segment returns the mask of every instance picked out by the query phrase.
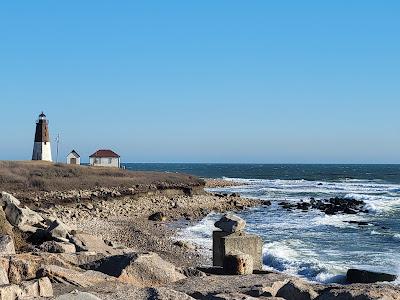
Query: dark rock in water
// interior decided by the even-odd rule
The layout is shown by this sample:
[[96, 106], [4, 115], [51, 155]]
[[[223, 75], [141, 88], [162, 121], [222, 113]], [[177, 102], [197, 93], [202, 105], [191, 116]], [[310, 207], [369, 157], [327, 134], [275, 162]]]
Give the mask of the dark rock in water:
[[262, 205], [267, 206], [271, 206], [271, 204], [272, 204], [270, 200], [263, 200], [262, 203]]
[[300, 201], [296, 203], [286, 201], [282, 201], [277, 204], [288, 211], [295, 209], [301, 210], [304, 212], [310, 209], [316, 209], [321, 211], [328, 215], [334, 215], [339, 213], [346, 214], [368, 213], [368, 210], [364, 208], [365, 206], [365, 202], [358, 200], [350, 198], [344, 198], [336, 197], [328, 199], [322, 200], [317, 200], [312, 197], [309, 202]]
[[359, 226], [366, 226], [370, 225], [370, 223], [363, 221], [344, 221], [350, 224], [355, 224]]
[[296, 204], [284, 201], [282, 201], [277, 204], [283, 207], [282, 208], [286, 209], [290, 209], [289, 210], [296, 207], [297, 206]]
[[321, 186], [323, 185], [323, 183], [319, 183], [316, 185]]
[[311, 207], [311, 203], [305, 202], [299, 202], [299, 204], [298, 202], [296, 206], [298, 208], [296, 209], [307, 210]]
[[391, 282], [396, 280], [397, 276], [392, 274], [383, 273], [375, 272], [364, 270], [353, 269], [349, 269], [346, 276], [346, 279], [348, 283], [366, 283], [387, 282]]

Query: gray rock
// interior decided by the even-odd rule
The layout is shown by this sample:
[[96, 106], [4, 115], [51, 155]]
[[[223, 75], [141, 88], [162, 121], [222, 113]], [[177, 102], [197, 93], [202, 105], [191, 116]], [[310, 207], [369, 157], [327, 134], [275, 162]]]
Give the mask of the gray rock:
[[192, 267], [188, 267], [186, 268], [179, 268], [179, 272], [180, 272], [187, 277], [204, 277], [208, 275], [204, 272], [196, 268]]
[[349, 269], [346, 276], [346, 279], [348, 283], [366, 283], [387, 282], [391, 282], [396, 280], [397, 276], [392, 274], [383, 273], [364, 270], [353, 269]]
[[384, 284], [380, 285], [368, 284], [353, 284], [355, 285], [341, 286], [331, 286], [320, 292], [320, 297], [319, 295], [318, 300], [355, 300], [353, 299], [362, 300], [396, 300], [400, 299], [400, 289], [393, 286]]
[[20, 205], [20, 201], [16, 198], [10, 194], [5, 192], [1, 192], [0, 202], [0, 206], [5, 207], [9, 205], [14, 205], [18, 206]]
[[195, 299], [188, 295], [184, 293], [173, 290], [168, 288], [162, 287], [158, 288], [148, 288], [146, 291], [146, 295], [143, 300], [145, 299], [148, 300], [173, 300], [177, 299], [182, 300], [195, 300]]
[[53, 295], [53, 290], [52, 285], [48, 277], [44, 277], [36, 280], [29, 281], [25, 282], [22, 282], [20, 285], [21, 291], [22, 289], [22, 294], [21, 298], [29, 298], [48, 297], [52, 297]]
[[18, 285], [10, 284], [6, 284], [8, 285], [4, 285], [0, 286], [0, 299], [3, 300], [16, 300], [21, 298], [22, 296], [22, 290]]
[[37, 273], [41, 276], [49, 277], [52, 281], [60, 283], [72, 285], [80, 287], [88, 287], [106, 282], [115, 280], [115, 279], [105, 274], [99, 272], [93, 271], [82, 271], [70, 269], [65, 268], [54, 265], [49, 265], [44, 267]]
[[0, 255], [10, 255], [15, 254], [15, 248], [13, 239], [8, 235], [0, 235]]
[[57, 255], [64, 261], [75, 266], [78, 266], [87, 264], [101, 259], [105, 257], [106, 255], [100, 253], [88, 252], [78, 252], [74, 253], [61, 253]]
[[71, 242], [75, 245], [78, 251], [88, 251], [97, 253], [108, 254], [114, 254], [113, 251], [113, 247], [107, 245], [101, 237], [88, 234], [84, 233], [75, 233], [73, 237], [71, 238]]
[[64, 241], [68, 241], [68, 239], [70, 236], [71, 229], [66, 225], [59, 220], [57, 219], [53, 221], [47, 229], [47, 231], [53, 239]]
[[0, 285], [10, 284], [9, 283], [9, 281], [7, 271], [9, 270], [4, 270], [6, 269], [2, 266], [0, 266]]
[[318, 293], [314, 290], [313, 290], [312, 286], [306, 283], [299, 280], [286, 280], [283, 286], [277, 291], [276, 295], [277, 297], [281, 297], [287, 300], [310, 300], [315, 299], [318, 297]]
[[36, 278], [36, 274], [39, 269], [43, 261], [40, 257], [29, 254], [18, 254], [20, 255], [15, 255], [11, 257], [9, 261], [8, 274], [9, 281], [14, 284], [19, 284], [24, 281], [32, 280]]
[[4, 210], [6, 216], [11, 225], [18, 227], [21, 230], [25, 232], [34, 232], [36, 229], [32, 226], [43, 222], [43, 218], [37, 213], [33, 211], [27, 207], [23, 208], [20, 207], [20, 201], [8, 193], [2, 192], [1, 195], [0, 203]]
[[220, 294], [214, 295], [210, 295], [206, 298], [209, 300], [255, 300], [260, 299], [251, 296], [240, 293], [222, 293]]
[[53, 296], [53, 291], [51, 283], [48, 278], [42, 278], [34, 280], [23, 282], [19, 285], [14, 284], [0, 285], [0, 300], [7, 300], [36, 299], [42, 297], [48, 298]]
[[220, 220], [215, 223], [215, 226], [223, 231], [228, 233], [232, 233], [242, 231], [245, 229], [246, 223], [243, 219], [233, 214], [229, 213], [223, 216]]
[[43, 252], [58, 253], [75, 253], [76, 251], [75, 245], [71, 243], [62, 242], [52, 241], [48, 241], [43, 243], [40, 245], [40, 250], [45, 251]]
[[86, 292], [82, 292], [77, 290], [75, 290], [70, 293], [64, 294], [59, 296], [54, 299], [57, 300], [100, 300], [102, 299], [92, 294]]
[[183, 274], [178, 271], [174, 265], [162, 259], [158, 254], [149, 252], [150, 253], [129, 253], [121, 255], [110, 256], [95, 262], [83, 266], [83, 268], [102, 272], [108, 275], [116, 277], [123, 282], [132, 283], [139, 285], [148, 286], [165, 284], [174, 282], [186, 278]]

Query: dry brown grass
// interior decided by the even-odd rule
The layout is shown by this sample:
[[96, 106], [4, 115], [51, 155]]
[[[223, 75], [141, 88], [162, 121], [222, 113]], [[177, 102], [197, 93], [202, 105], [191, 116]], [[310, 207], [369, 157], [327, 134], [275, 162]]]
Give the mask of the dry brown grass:
[[135, 172], [114, 168], [92, 167], [61, 164], [55, 164], [47, 162], [37, 161], [0, 161], [0, 191], [15, 192], [59, 191], [80, 190], [92, 190], [98, 188], [127, 188], [148, 185], [155, 185], [161, 188], [202, 186], [204, 182], [194, 176], [182, 174], [154, 172]]

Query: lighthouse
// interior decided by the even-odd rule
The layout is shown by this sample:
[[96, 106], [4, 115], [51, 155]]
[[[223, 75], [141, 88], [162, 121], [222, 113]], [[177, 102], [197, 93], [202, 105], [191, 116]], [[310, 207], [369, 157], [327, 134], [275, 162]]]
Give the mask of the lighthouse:
[[48, 121], [45, 114], [42, 112], [39, 117], [36, 123], [36, 128], [34, 144], [32, 158], [32, 160], [52, 161], [51, 149], [49, 136]]

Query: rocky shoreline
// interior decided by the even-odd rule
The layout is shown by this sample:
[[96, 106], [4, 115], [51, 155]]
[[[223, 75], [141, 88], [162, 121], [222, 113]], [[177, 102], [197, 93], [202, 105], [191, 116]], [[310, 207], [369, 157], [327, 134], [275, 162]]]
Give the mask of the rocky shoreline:
[[[211, 262], [194, 245], [174, 239], [175, 230], [169, 224], [177, 221], [196, 222], [212, 211], [218, 212], [237, 211], [260, 205], [271, 205], [267, 202], [243, 198], [236, 194], [209, 194], [197, 189], [167, 189], [155, 187], [138, 193], [125, 194], [126, 188], [105, 188], [101, 194], [88, 194], [87, 190], [42, 192], [39, 196], [32, 196], [33, 201], [26, 201], [30, 208], [4, 192], [1, 198], [2, 207], [1, 222], [2, 232], [0, 264], [0, 299], [58, 299], [227, 299], [287, 299], [400, 299], [400, 288], [389, 284], [377, 284], [327, 285], [315, 284], [277, 272], [259, 271], [252, 275], [240, 276], [222, 275], [220, 269], [211, 267]], [[51, 202], [56, 197], [65, 197], [67, 201], [56, 200]]]

